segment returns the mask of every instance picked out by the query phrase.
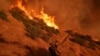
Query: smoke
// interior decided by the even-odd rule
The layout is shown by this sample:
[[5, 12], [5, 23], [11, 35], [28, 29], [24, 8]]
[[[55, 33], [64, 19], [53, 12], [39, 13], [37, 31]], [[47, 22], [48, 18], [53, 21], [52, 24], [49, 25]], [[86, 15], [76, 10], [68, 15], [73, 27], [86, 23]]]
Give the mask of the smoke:
[[60, 29], [62, 32], [66, 30], [71, 29], [75, 31], [77, 31], [84, 34], [88, 34], [94, 37], [95, 38], [96, 38], [100, 39], [99, 37], [100, 37], [99, 35], [100, 31], [100, 25], [99, 27], [100, 21], [100, 1], [98, 0], [44, 0], [42, 3], [42, 4], [44, 7], [46, 12], [50, 14], [50, 15], [54, 15], [56, 16], [55, 18], [55, 22], [59, 25]]
[[[81, 31], [80, 22], [81, 18], [80, 18], [84, 11], [86, 11], [85, 2], [84, 0], [44, 0], [42, 3], [42, 4], [44, 7], [46, 12], [51, 15], [55, 15], [55, 21], [59, 27], [61, 32], [62, 33], [66, 30], [70, 29], [76, 31], [80, 32]], [[61, 34], [61, 38], [62, 37], [65, 35], [63, 34]]]
[[10, 4], [9, 1], [5, 0], [4, 0], [0, 0], [0, 10], [7, 10], [7, 7], [8, 9]]
[[[100, 25], [99, 27], [100, 18], [99, 20], [100, 16], [99, 17], [100, 13], [100, 1], [98, 0], [24, 0], [22, 1], [26, 1], [28, 2], [24, 2], [24, 4], [30, 12], [31, 9], [33, 9], [38, 12], [41, 10], [41, 6], [43, 6], [46, 13], [48, 13], [50, 15], [54, 15], [55, 17], [55, 21], [56, 23], [59, 27], [61, 32], [64, 32], [66, 30], [71, 29], [75, 31], [82, 32], [80, 33], [85, 33], [93, 36], [94, 37], [100, 37], [99, 35], [100, 31]], [[11, 4], [13, 4], [18, 0], [0, 0], [0, 8], [7, 9], [9, 8]]]
[[100, 23], [100, 18], [99, 20], [100, 16], [100, 1], [98, 0], [90, 0], [87, 4], [87, 8], [84, 9], [86, 9], [86, 13], [85, 11], [81, 17], [83, 19], [79, 20], [80, 24], [79, 22], [82, 32], [89, 34], [96, 38], [100, 40], [100, 34], [99, 36], [100, 30], [100, 25], [99, 27]]

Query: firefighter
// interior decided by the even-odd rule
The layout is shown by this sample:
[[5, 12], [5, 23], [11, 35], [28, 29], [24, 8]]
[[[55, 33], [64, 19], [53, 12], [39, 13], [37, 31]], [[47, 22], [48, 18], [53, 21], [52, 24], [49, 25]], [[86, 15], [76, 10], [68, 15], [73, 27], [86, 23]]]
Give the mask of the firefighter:
[[58, 50], [57, 51], [58, 44], [57, 46], [58, 42], [56, 40], [54, 43], [50, 43], [49, 51], [51, 55], [52, 56], [60, 56], [60, 54]]

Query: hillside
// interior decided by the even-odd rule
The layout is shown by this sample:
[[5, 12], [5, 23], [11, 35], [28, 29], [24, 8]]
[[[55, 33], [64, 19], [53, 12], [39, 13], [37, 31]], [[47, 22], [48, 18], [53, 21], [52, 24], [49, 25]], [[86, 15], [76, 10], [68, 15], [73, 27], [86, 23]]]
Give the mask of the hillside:
[[[100, 56], [100, 42], [99, 38], [95, 37], [93, 37], [93, 36], [86, 33], [87, 34], [83, 33], [85, 34], [78, 32], [80, 31], [75, 30], [74, 31], [71, 27], [69, 31], [69, 29], [60, 26], [62, 28], [56, 28], [54, 27], [55, 25], [49, 25], [47, 24], [49, 21], [46, 23], [43, 18], [35, 16], [31, 17], [33, 18], [31, 20], [29, 16], [26, 12], [28, 12], [22, 9], [23, 7], [21, 8], [17, 6], [13, 6], [13, 7], [7, 10], [8, 11], [0, 9], [0, 56], [51, 56], [49, 49], [51, 43], [52, 44], [56, 42], [58, 42], [57, 49], [57, 50], [60, 54], [60, 56]], [[51, 21], [53, 21], [55, 20], [51, 18], [53, 17], [50, 17]], [[63, 28], [67, 30], [62, 31]], [[81, 27], [83, 27], [83, 28], [87, 25]], [[47, 17], [48, 19], [49, 17], [49, 16]], [[72, 26], [75, 27], [77, 26]], [[45, 15], [47, 16], [47, 14]], [[54, 24], [54, 22], [52, 23]], [[57, 25], [58, 26], [60, 25]]]
[[[47, 52], [45, 53], [49, 52], [47, 50], [47, 44], [49, 43], [46, 43], [48, 39], [54, 35], [56, 35], [60, 32], [58, 30], [51, 27], [49, 27], [41, 20], [37, 18], [36, 17], [37, 21], [31, 20], [30, 21], [26, 15], [25, 15], [23, 11], [16, 7], [14, 8], [8, 12], [7, 11], [8, 14], [5, 13], [7, 12], [2, 11], [0, 11], [0, 26], [1, 24], [0, 31], [0, 40], [1, 44], [0, 46], [1, 48], [0, 49], [3, 51], [0, 51], [0, 55], [11, 55], [9, 56], [16, 55], [18, 52], [18, 54], [23, 56], [25, 55], [29, 55], [27, 56], [31, 55], [35, 55], [37, 56], [38, 54], [39, 51], [41, 53], [39, 50], [36, 50], [37, 52], [37, 55], [36, 53], [34, 54], [33, 52], [35, 51], [34, 49], [38, 49], [43, 50], [42, 49], [44, 50], [42, 51], [43, 53]], [[44, 56], [44, 53], [43, 55], [41, 54], [38, 55], [41, 55]], [[30, 53], [32, 54], [27, 54], [29, 52]], [[23, 54], [25, 52], [27, 52], [27, 53]], [[14, 53], [16, 54], [11, 54]], [[9, 47], [6, 47], [7, 46]], [[17, 50], [19, 51], [16, 51]], [[6, 53], [8, 54], [5, 54]]]
[[[27, 19], [28, 17], [24, 14], [25, 13], [18, 8], [16, 7], [12, 9], [8, 12], [0, 11], [0, 50], [3, 50], [1, 51], [0, 52], [0, 56], [6, 56], [4, 55], [13, 56], [17, 56], [15, 55], [20, 56], [49, 56], [50, 54], [48, 50], [49, 44], [48, 40], [52, 42], [52, 38], [51, 40], [49, 40], [51, 37], [56, 38], [52, 36], [60, 35], [59, 30], [49, 27], [41, 20], [38, 19], [38, 18], [35, 20], [31, 20]], [[70, 30], [65, 32], [69, 33], [65, 35], [69, 35], [70, 36], [66, 36], [64, 40], [60, 40], [59, 43], [62, 42], [58, 47], [58, 49], [61, 54], [61, 56], [100, 56], [100, 42], [98, 41], [96, 41], [92, 40], [91, 36], [89, 37], [81, 34], [75, 33], [74, 33]]]

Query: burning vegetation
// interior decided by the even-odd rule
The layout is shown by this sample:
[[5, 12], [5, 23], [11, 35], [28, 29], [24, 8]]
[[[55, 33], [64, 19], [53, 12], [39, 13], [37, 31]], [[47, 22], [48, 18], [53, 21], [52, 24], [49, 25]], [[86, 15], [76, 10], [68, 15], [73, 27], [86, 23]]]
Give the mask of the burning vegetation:
[[[93, 38], [89, 35], [84, 35], [77, 32], [73, 32], [73, 30], [69, 30], [65, 31], [67, 33], [65, 37], [60, 37], [61, 32], [60, 31], [59, 27], [55, 22], [55, 16], [51, 16], [44, 11], [45, 8], [41, 7], [40, 11], [39, 13], [34, 10], [35, 9], [30, 9], [30, 12], [27, 8], [23, 3], [27, 3], [28, 0], [16, 0], [16, 3], [12, 5], [11, 6], [8, 13], [8, 10], [7, 13], [4, 11], [0, 10], [0, 26], [1, 24], [0, 31], [0, 50], [3, 50], [1, 51], [0, 52], [0, 56], [31, 56], [93, 56], [100, 56], [100, 41], [93, 40]], [[52, 39], [53, 37], [54, 41]], [[57, 37], [59, 38], [56, 38]], [[62, 38], [64, 39], [61, 39]]]
[[12, 16], [16, 18], [17, 20], [22, 21], [27, 28], [26, 31], [29, 33], [26, 33], [26, 35], [32, 37], [33, 39], [37, 37], [41, 37], [42, 39], [46, 40], [50, 37], [55, 34], [58, 34], [59, 33], [58, 28], [58, 27], [54, 22], [54, 17], [47, 15], [49, 14], [44, 13], [43, 8], [40, 12], [40, 14], [36, 14], [35, 10], [34, 12], [31, 13], [34, 13], [34, 16], [31, 16], [31, 15], [25, 8], [22, 4], [22, 1], [18, 1], [18, 3], [17, 4], [12, 6], [9, 12], [13, 15]]
[[[45, 22], [43, 23], [46, 23], [47, 26], [52, 27], [56, 29], [58, 29], [58, 27], [55, 23], [54, 20], [54, 16], [50, 16], [46, 13], [44, 12], [44, 8], [42, 6], [40, 13], [35, 12], [34, 8], [33, 10], [32, 8], [30, 12], [29, 12], [22, 3], [23, 3], [23, 0], [18, 0], [16, 4], [11, 6], [11, 9], [15, 7], [17, 7], [24, 12], [26, 16], [28, 16], [29, 19], [34, 20], [34, 17], [38, 17], [36, 18], [41, 19]], [[35, 14], [33, 16], [30, 14]], [[26, 2], [27, 2], [27, 1], [26, 0]]]

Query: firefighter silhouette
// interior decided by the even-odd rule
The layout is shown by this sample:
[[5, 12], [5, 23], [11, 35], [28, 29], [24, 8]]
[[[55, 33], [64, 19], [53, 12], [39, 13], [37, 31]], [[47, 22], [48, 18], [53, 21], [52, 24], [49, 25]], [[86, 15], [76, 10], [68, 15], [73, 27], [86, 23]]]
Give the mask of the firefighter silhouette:
[[51, 55], [52, 56], [60, 56], [60, 54], [58, 50], [57, 49], [58, 45], [58, 41], [53, 42], [55, 43], [50, 43], [49, 51]]

